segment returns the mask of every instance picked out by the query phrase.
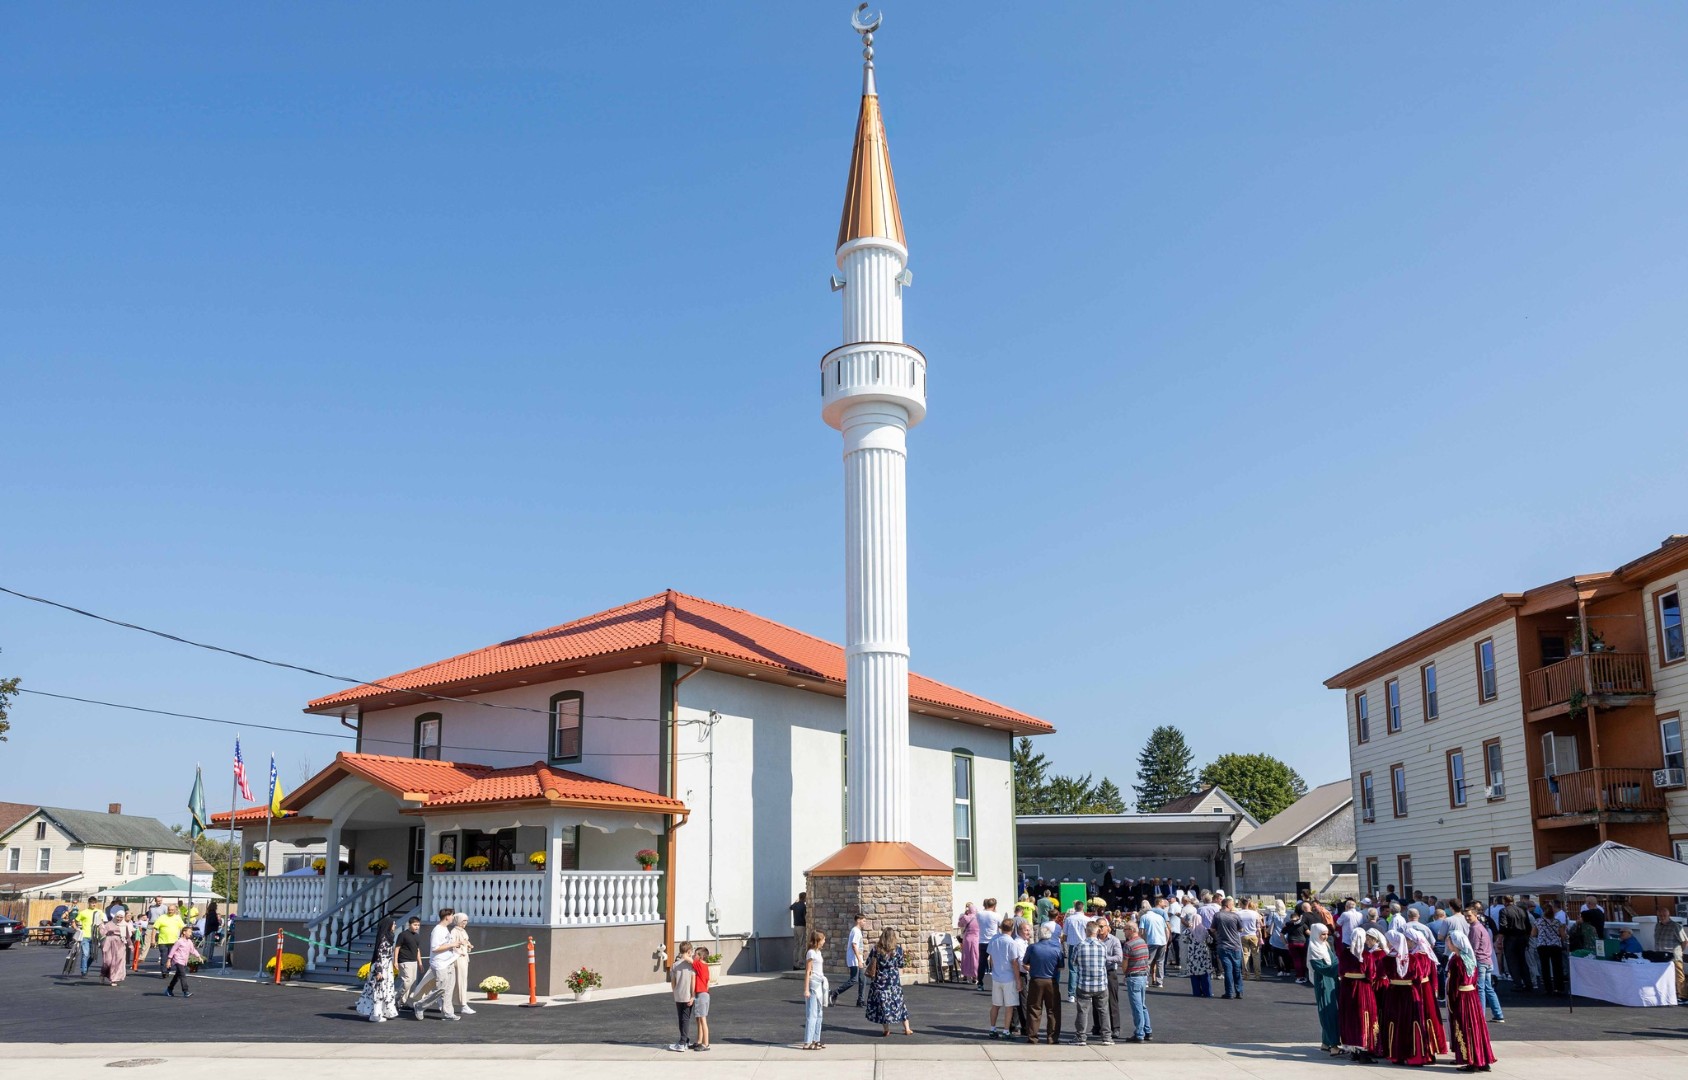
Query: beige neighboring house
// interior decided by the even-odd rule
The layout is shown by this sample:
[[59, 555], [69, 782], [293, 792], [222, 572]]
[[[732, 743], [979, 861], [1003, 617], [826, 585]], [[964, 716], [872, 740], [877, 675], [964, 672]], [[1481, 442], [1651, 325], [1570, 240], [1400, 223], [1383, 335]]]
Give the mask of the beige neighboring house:
[[104, 889], [150, 874], [171, 874], [186, 880], [190, 871], [190, 843], [154, 818], [122, 814], [120, 804], [113, 803], [106, 812], [36, 806], [0, 833], [0, 892], [27, 897], [73, 899], [101, 893]]
[[1356, 896], [1358, 891], [1358, 872], [1351, 782], [1346, 779], [1319, 786], [1257, 828], [1237, 849], [1236, 876], [1238, 891], [1246, 895], [1298, 897], [1306, 890], [1320, 897]]
[[1229, 891], [1236, 893], [1242, 887], [1237, 875], [1238, 853], [1240, 847], [1249, 843], [1251, 836], [1262, 824], [1245, 808], [1218, 785], [1210, 785], [1190, 794], [1170, 800], [1156, 811], [1157, 814], [1211, 814], [1233, 816], [1235, 823], [1228, 840], [1229, 862], [1224, 875], [1218, 875], [1222, 882], [1229, 881]]

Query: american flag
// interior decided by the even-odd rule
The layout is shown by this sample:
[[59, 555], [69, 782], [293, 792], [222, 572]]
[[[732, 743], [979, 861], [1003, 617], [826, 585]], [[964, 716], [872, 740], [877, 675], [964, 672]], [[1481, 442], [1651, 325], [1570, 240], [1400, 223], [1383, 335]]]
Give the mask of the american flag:
[[239, 738], [237, 737], [233, 761], [234, 774], [241, 797], [246, 801], [250, 802], [254, 801], [249, 785], [240, 746]]

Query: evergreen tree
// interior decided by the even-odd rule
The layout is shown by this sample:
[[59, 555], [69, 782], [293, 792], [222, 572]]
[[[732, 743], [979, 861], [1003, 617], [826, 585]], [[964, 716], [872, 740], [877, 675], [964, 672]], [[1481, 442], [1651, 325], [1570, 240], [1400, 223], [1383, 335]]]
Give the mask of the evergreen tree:
[[1044, 754], [1034, 751], [1032, 741], [1029, 737], [1021, 737], [1015, 745], [1012, 764], [1014, 783], [1016, 816], [1046, 813], [1048, 760]]
[[1306, 794], [1307, 786], [1297, 772], [1286, 763], [1268, 753], [1222, 754], [1203, 769], [1200, 778], [1201, 785], [1218, 785], [1258, 820], [1264, 823]]
[[1193, 766], [1193, 755], [1183, 734], [1175, 725], [1160, 725], [1153, 730], [1139, 756], [1137, 782], [1134, 786], [1138, 808], [1144, 812], [1155, 812], [1171, 800], [1195, 791], [1196, 776]]
[[1084, 812], [1098, 814], [1122, 814], [1127, 812], [1128, 807], [1121, 791], [1109, 778], [1104, 777], [1091, 794], [1091, 800]]
[[1042, 813], [1064, 815], [1088, 813], [1093, 802], [1095, 789], [1091, 773], [1080, 777], [1057, 775], [1051, 778], [1046, 789], [1046, 803]]

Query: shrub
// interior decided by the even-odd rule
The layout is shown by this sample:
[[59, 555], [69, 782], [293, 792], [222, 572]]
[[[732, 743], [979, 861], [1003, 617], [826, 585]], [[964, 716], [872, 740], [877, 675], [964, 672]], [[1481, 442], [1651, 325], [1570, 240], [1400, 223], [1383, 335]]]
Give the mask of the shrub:
[[265, 869], [265, 865], [262, 861], [256, 860], [248, 860], [242, 864], [242, 870], [252, 873], [260, 873]]
[[452, 855], [445, 853], [440, 853], [431, 857], [429, 860], [430, 865], [437, 870], [449, 870], [456, 866], [456, 860]]
[[327, 864], [325, 858], [317, 858], [312, 863], [312, 868], [319, 873], [324, 873]]
[[466, 858], [463, 863], [463, 866], [466, 871], [483, 871], [489, 868], [491, 860], [485, 856], [476, 855]]
[[654, 849], [640, 849], [635, 856], [636, 860], [641, 866], [648, 867], [654, 866], [658, 863], [660, 856]]
[[389, 863], [385, 860], [380, 858], [376, 858], [368, 861], [366, 865], [367, 869], [373, 874], [377, 875], [386, 873], [389, 868]]
[[527, 861], [530, 865], [541, 868], [545, 867], [546, 861], [546, 854], [541, 851], [537, 851], [530, 854]]
[[[305, 959], [302, 955], [284, 952], [282, 956], [282, 965], [281, 972], [283, 980], [295, 978], [302, 974], [305, 968]], [[265, 965], [265, 972], [273, 976], [275, 969], [275, 959], [272, 955]]]

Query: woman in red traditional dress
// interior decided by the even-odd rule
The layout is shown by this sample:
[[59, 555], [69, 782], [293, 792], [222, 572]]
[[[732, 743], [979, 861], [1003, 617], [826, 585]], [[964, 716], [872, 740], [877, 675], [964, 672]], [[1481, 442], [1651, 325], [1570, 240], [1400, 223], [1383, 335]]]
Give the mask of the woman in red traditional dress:
[[1490, 1066], [1497, 1060], [1490, 1037], [1486, 1015], [1476, 981], [1477, 966], [1473, 948], [1468, 935], [1461, 929], [1456, 928], [1449, 933], [1447, 941], [1449, 951], [1448, 972], [1448, 1018], [1455, 1061], [1463, 1071], [1490, 1071]]
[[1439, 967], [1428, 932], [1409, 935], [1411, 975], [1426, 1025], [1431, 1055], [1445, 1054], [1450, 1051], [1436, 995]]
[[1374, 986], [1381, 962], [1387, 958], [1383, 935], [1376, 930], [1360, 931], [1356, 928], [1348, 947], [1339, 949], [1338, 1021], [1341, 1044], [1351, 1048], [1350, 1059], [1371, 1063], [1378, 1048], [1379, 1022], [1377, 998]]
[[1409, 952], [1408, 935], [1401, 931], [1390, 931], [1386, 938], [1390, 953], [1379, 963], [1378, 991], [1380, 1022], [1378, 1054], [1398, 1064], [1420, 1066], [1432, 1063], [1434, 1059], [1434, 1037], [1428, 1029], [1433, 1020], [1427, 1021], [1414, 977], [1414, 964]]

